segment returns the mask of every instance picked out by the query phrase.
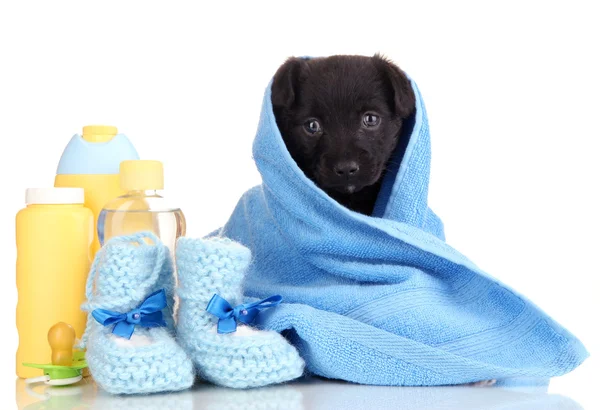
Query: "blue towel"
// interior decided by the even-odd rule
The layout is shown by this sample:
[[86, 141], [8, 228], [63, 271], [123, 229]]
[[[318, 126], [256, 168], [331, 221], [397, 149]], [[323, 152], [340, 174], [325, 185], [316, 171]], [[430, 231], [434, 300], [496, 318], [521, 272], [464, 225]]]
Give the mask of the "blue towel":
[[458, 384], [490, 379], [547, 378], [564, 374], [576, 368], [589, 355], [581, 342], [525, 298], [479, 269], [468, 259], [445, 242], [442, 222], [429, 208], [427, 203], [430, 168], [430, 137], [425, 107], [417, 87], [413, 81], [417, 110], [404, 128], [392, 167], [386, 174], [372, 217], [358, 214], [338, 204], [304, 175], [287, 151], [273, 115], [270, 86], [266, 91], [253, 152], [263, 183], [243, 194], [228, 223], [217, 233], [248, 246], [254, 255], [245, 284], [245, 295], [250, 298], [261, 298], [280, 293], [286, 303], [261, 315], [259, 325], [285, 334], [299, 350], [311, 372], [317, 375], [359, 383], [383, 385], [437, 385]]

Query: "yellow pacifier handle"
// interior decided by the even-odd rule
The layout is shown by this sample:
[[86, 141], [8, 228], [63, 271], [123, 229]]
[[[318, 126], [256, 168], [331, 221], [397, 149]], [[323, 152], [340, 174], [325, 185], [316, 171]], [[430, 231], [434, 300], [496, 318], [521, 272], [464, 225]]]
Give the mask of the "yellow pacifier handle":
[[63, 322], [59, 322], [50, 328], [48, 335], [48, 339], [52, 352], [52, 364], [60, 366], [73, 366], [73, 348], [76, 338], [76, 333], [72, 326]]

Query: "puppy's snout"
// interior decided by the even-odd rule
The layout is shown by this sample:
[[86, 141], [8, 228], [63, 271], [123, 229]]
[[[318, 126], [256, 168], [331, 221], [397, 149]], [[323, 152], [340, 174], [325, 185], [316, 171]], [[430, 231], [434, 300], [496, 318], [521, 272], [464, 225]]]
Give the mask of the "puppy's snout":
[[343, 161], [336, 164], [333, 168], [334, 171], [337, 176], [347, 178], [355, 176], [358, 172], [360, 168], [357, 162], [353, 161]]

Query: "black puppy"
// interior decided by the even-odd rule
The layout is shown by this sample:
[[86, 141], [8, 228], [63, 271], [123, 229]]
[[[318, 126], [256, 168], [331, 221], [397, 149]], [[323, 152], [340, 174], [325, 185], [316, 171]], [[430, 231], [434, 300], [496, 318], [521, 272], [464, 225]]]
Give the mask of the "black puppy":
[[272, 102], [277, 123], [290, 154], [304, 173], [334, 199], [350, 209], [367, 215], [371, 214], [380, 188], [382, 178], [392, 154], [397, 145], [403, 121], [415, 111], [415, 98], [410, 82], [404, 73], [393, 63], [378, 55], [373, 57], [355, 56], [336, 56], [310, 59], [290, 58], [279, 69], [275, 75], [272, 87]]

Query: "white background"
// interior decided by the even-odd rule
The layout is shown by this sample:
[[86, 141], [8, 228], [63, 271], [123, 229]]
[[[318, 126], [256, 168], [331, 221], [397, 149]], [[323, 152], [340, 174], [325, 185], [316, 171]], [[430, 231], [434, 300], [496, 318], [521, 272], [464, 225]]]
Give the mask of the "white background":
[[[261, 181], [250, 155], [264, 88], [279, 65], [290, 55], [371, 54], [381, 51], [395, 61], [417, 81], [429, 111], [433, 148], [430, 205], [445, 220], [448, 241], [487, 271], [524, 294], [582, 339], [592, 354], [600, 352], [598, 332], [600, 228], [599, 109], [600, 82], [598, 14], [591, 1], [445, 2], [415, 1], [309, 2], [245, 2], [61, 1], [1, 1], [0, 6], [0, 123], [2, 194], [0, 204], [0, 307], [3, 311], [0, 386], [8, 392], [1, 399], [13, 404], [14, 354], [18, 340], [13, 318], [17, 297], [15, 282], [14, 214], [23, 206], [25, 187], [51, 186], [59, 157], [69, 138], [87, 124], [112, 124], [131, 138], [142, 158], [163, 160], [166, 172], [166, 195], [178, 203], [186, 213], [189, 236], [200, 236], [224, 223], [242, 192]], [[551, 383], [550, 391], [568, 396], [590, 410], [600, 401], [593, 390], [599, 363], [594, 356], [579, 369]]]

